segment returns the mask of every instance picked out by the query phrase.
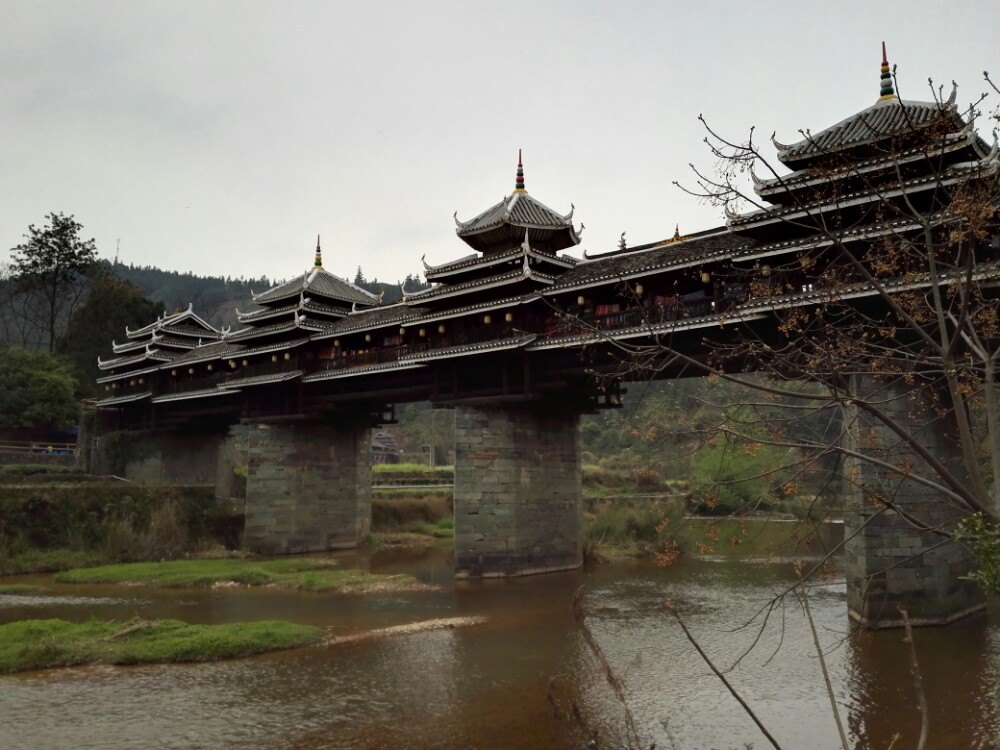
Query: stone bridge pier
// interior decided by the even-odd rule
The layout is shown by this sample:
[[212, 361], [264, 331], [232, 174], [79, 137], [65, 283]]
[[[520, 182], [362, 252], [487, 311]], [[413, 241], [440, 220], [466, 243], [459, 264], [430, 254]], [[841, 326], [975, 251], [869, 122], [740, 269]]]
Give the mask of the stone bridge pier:
[[460, 578], [516, 576], [571, 569], [582, 565], [581, 479], [579, 413], [540, 406], [460, 406], [456, 408], [454, 509], [455, 515], [455, 576]]
[[371, 507], [371, 455], [369, 426], [349, 423], [328, 424], [317, 422], [282, 422], [278, 423], [256, 423], [248, 425], [244, 547], [250, 552], [262, 554], [288, 554], [358, 547], [370, 531]]
[[[886, 463], [893, 468], [850, 457], [845, 461], [846, 497], [845, 540], [848, 604], [850, 616], [867, 627], [894, 627], [903, 624], [897, 607], [904, 606], [915, 625], [944, 624], [985, 608], [984, 597], [976, 584], [961, 578], [974, 567], [971, 550], [939, 533], [953, 529], [966, 512], [946, 495], [914, 478], [923, 477], [939, 481], [915, 446], [890, 430], [886, 423], [855, 405], [845, 409], [847, 449]], [[926, 395], [902, 383], [880, 383], [866, 376], [855, 378], [854, 392], [875, 406], [915, 438], [915, 442], [959, 476], [963, 476], [955, 428], [950, 419], [941, 416], [927, 403]]]

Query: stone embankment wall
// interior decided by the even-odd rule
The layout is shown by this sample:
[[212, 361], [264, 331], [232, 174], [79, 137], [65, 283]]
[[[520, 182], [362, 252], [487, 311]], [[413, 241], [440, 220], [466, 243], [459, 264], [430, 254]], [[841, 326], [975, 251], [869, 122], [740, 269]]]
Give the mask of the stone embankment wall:
[[460, 407], [456, 408], [455, 508], [455, 568], [457, 577], [487, 577], [530, 574], [579, 567], [582, 563], [582, 521], [579, 416], [508, 407], [486, 408]]

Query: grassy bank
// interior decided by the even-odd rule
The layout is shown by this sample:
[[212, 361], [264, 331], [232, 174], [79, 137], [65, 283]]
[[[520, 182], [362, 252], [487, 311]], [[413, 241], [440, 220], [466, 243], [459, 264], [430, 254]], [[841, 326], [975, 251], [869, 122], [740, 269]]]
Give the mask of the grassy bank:
[[372, 514], [372, 537], [376, 546], [387, 545], [391, 546], [402, 545], [409, 546], [418, 545], [451, 546], [454, 536], [454, 523], [451, 492], [423, 492], [416, 494], [393, 493], [373, 495]]
[[0, 595], [20, 595], [38, 593], [44, 591], [44, 587], [30, 584], [0, 584]]
[[150, 486], [106, 482], [67, 484], [0, 484], [0, 575], [52, 571], [100, 563], [169, 559], [212, 547], [237, 546], [243, 519], [215, 502], [213, 488]]
[[584, 537], [585, 551], [591, 559], [626, 557], [653, 557], [669, 563], [679, 554], [704, 555], [741, 555], [752, 554], [778, 560], [790, 556], [815, 553], [823, 547], [821, 536], [840, 533], [822, 526], [822, 522], [767, 515], [748, 517], [694, 517], [686, 515], [684, 499], [679, 498], [656, 500], [631, 500], [594, 502], [584, 514]]
[[123, 664], [215, 661], [319, 643], [325, 636], [323, 629], [281, 621], [267, 621], [211, 625], [194, 625], [175, 620], [108, 622], [96, 621], [72, 623], [56, 619], [44, 620], [23, 620], [0, 626], [0, 673], [95, 663]]
[[355, 569], [340, 569], [334, 561], [296, 558], [266, 561], [242, 559], [198, 559], [145, 563], [118, 564], [70, 570], [56, 575], [55, 580], [61, 583], [96, 583], [137, 584], [161, 587], [200, 587], [216, 585], [270, 586], [316, 592], [367, 593], [414, 589], [422, 586], [410, 575], [378, 575]]

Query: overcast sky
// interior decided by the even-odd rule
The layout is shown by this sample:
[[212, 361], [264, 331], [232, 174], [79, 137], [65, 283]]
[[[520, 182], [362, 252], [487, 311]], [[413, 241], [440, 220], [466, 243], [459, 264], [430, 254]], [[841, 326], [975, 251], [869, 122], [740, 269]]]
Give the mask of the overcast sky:
[[120, 238], [121, 260], [205, 274], [289, 277], [311, 265], [315, 234], [322, 233], [326, 268], [349, 277], [360, 264], [370, 279], [393, 280], [421, 270], [420, 255], [437, 264], [468, 252], [455, 236], [452, 212], [467, 220], [511, 191], [518, 147], [524, 148], [527, 190], [537, 199], [586, 223], [582, 246], [594, 252], [614, 247], [623, 229], [632, 245], [698, 230], [721, 224], [719, 211], [682, 194], [671, 181], [687, 179], [689, 162], [711, 166], [697, 118], [701, 112], [725, 135], [742, 138], [751, 124], [790, 143], [802, 127], [816, 131], [873, 103], [878, 96], [880, 43], [885, 38], [906, 98], [927, 99], [926, 78], [959, 83], [961, 103], [983, 92], [982, 70], [1000, 73], [998, 4], [991, 2], [561, 2], [207, 2], [57, 2], [0, 0], [0, 258], [51, 210], [74, 214], [108, 259]]

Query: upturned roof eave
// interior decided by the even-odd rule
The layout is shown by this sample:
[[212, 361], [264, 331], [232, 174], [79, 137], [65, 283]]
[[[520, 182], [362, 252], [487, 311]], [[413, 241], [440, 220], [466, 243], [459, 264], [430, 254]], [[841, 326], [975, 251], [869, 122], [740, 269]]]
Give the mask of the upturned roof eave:
[[[812, 169], [808, 168], [779, 177], [765, 178], [755, 181], [754, 192], [761, 197], [783, 193], [790, 189], [798, 189], [828, 182], [832, 179], [861, 175], [880, 170], [888, 166], [912, 163], [928, 156], [923, 148], [906, 149], [900, 155], [887, 155], [865, 160], [858, 164], [851, 165], [827, 175], [816, 175]], [[929, 156], [933, 157], [955, 152], [971, 145], [977, 146], [977, 153], [982, 159], [988, 155], [988, 151], [980, 153], [979, 145], [983, 141], [971, 128], [935, 150]]]
[[[833, 124], [814, 134], [808, 133], [805, 138], [790, 144], [782, 144], [773, 139], [779, 160], [783, 163], [798, 162], [842, 152], [873, 143], [879, 140], [898, 137], [924, 130], [944, 118], [951, 117], [960, 122], [962, 128], [967, 124], [961, 117], [955, 104], [955, 97], [957, 92], [953, 90], [951, 98], [944, 102], [928, 102], [895, 98], [880, 101]], [[866, 123], [865, 118], [891, 108], [897, 108], [901, 110], [920, 108], [937, 114], [922, 122], [905, 124], [910, 130], [877, 130]], [[857, 137], [834, 144], [833, 148], [819, 145], [820, 140], [841, 130], [852, 124], [864, 124], [870, 132], [864, 137]]]
[[464, 258], [459, 261], [434, 267], [425, 264], [425, 277], [428, 282], [437, 279], [493, 266], [519, 259], [525, 256], [566, 269], [573, 268], [578, 262], [575, 258], [563, 257], [539, 252], [533, 249], [526, 250], [522, 247], [492, 255], [484, 256], [479, 254], [472, 258]]
[[953, 173], [945, 177], [937, 173], [904, 181], [900, 186], [884, 192], [880, 192], [874, 189], [854, 192], [840, 197], [835, 201], [828, 200], [815, 202], [804, 207], [793, 206], [760, 208], [746, 214], [731, 214], [727, 225], [731, 230], [739, 231], [780, 221], [787, 221], [807, 215], [811, 212], [837, 210], [878, 200], [897, 197], [912, 192], [951, 185], [965, 179], [981, 177], [988, 177], [997, 173], [998, 160], [994, 154], [990, 157], [973, 162], [952, 165], [945, 171]]

